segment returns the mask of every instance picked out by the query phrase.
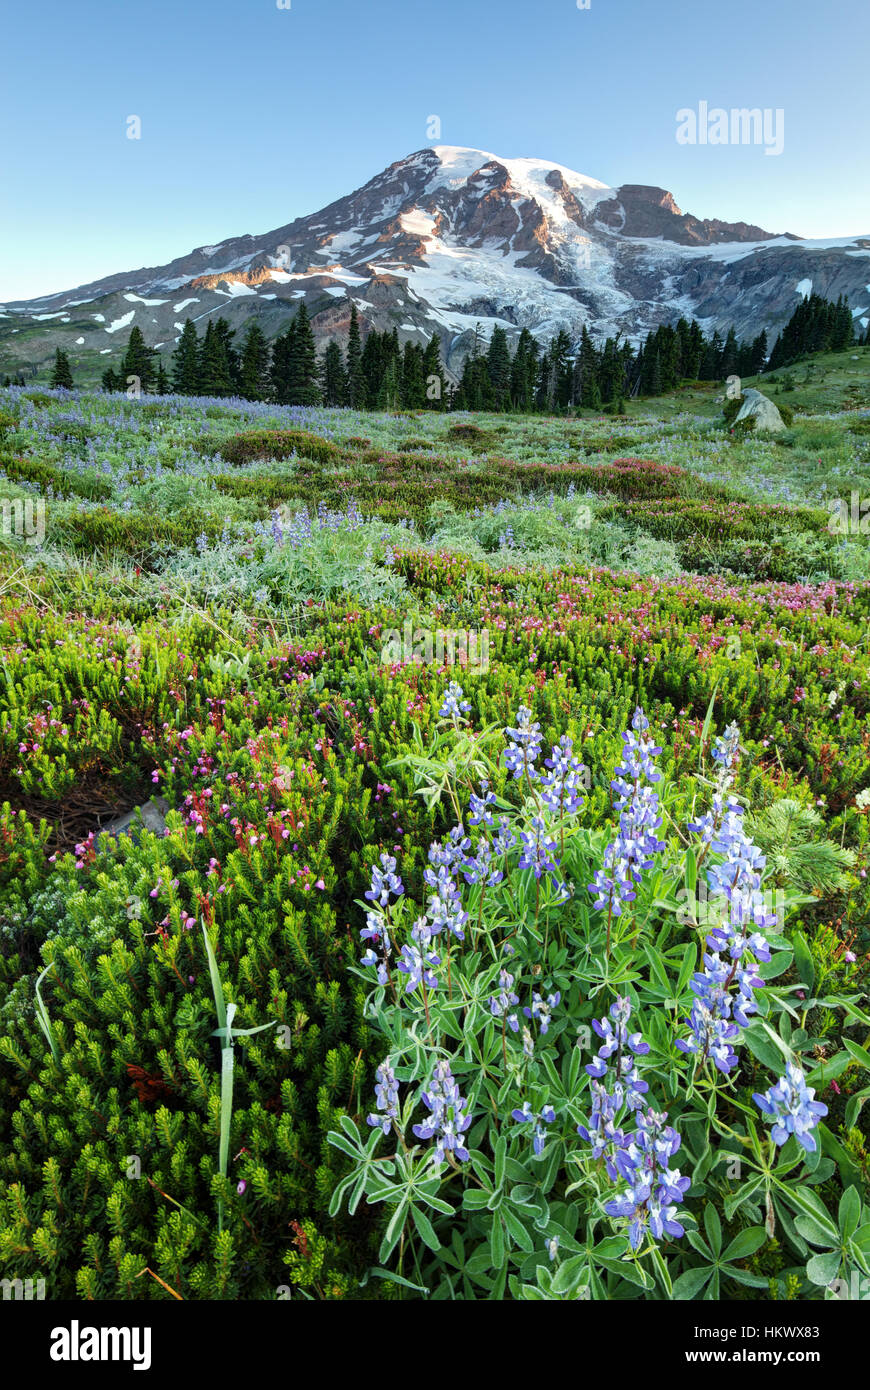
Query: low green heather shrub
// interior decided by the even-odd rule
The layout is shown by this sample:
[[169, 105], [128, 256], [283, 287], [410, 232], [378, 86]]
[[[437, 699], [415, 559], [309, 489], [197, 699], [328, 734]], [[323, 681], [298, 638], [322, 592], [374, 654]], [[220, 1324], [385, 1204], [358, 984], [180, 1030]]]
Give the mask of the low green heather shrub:
[[260, 459], [280, 459], [295, 455], [321, 463], [337, 461], [342, 455], [337, 445], [303, 430], [253, 430], [238, 434], [220, 443], [219, 452], [223, 458], [236, 465], [244, 464]]

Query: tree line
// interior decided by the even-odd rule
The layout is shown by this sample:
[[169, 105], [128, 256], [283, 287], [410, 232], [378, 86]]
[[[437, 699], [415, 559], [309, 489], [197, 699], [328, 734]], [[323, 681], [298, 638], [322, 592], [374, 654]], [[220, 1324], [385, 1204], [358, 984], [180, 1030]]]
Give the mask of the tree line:
[[[543, 347], [527, 328], [521, 329], [512, 352], [506, 330], [497, 324], [485, 345], [478, 327], [457, 383], [447, 383], [438, 336], [433, 335], [425, 346], [408, 341], [401, 347], [397, 332], [370, 330], [363, 341], [356, 307], [352, 305], [346, 351], [333, 339], [319, 355], [306, 305], [301, 304], [288, 328], [269, 343], [257, 321], [250, 322], [240, 346], [235, 344], [236, 333], [223, 317], [208, 322], [202, 336], [188, 317], [168, 366], [134, 326], [119, 368], [108, 367], [101, 377], [105, 391], [136, 389], [144, 393], [240, 398], [286, 405], [348, 407], [373, 410], [418, 409], [558, 413], [576, 408], [620, 412], [629, 396], [653, 397], [673, 391], [682, 381], [721, 381], [734, 374], [744, 378], [791, 364], [812, 352], [844, 350], [855, 343], [866, 344], [870, 335], [856, 338], [848, 300], [841, 295], [835, 303], [814, 293], [801, 301], [769, 352], [766, 330], [751, 340], [739, 341], [733, 325], [724, 337], [716, 330], [708, 336], [694, 319], [659, 325], [637, 348], [615, 336], [596, 347], [584, 325], [577, 347], [564, 329]], [[50, 385], [71, 388], [74, 384], [68, 356], [58, 348]]]

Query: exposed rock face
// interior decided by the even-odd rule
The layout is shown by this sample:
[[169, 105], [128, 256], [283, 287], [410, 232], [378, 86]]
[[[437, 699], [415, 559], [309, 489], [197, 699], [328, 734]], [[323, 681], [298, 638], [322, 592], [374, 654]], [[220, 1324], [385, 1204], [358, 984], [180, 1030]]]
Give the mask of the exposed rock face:
[[759, 431], [776, 432], [784, 430], [786, 426], [775, 404], [758, 390], [750, 388], [743, 393], [743, 402], [739, 411], [734, 420], [735, 427], [740, 421], [751, 418], [755, 421], [754, 430]]
[[705, 246], [720, 242], [741, 242], [770, 240], [774, 235], [758, 227], [742, 222], [731, 224], [716, 220], [702, 220], [682, 212], [670, 192], [657, 187], [627, 184], [620, 187], [615, 198], [599, 205], [598, 218], [628, 237], [661, 238], [682, 245]]
[[636, 340], [661, 323], [694, 316], [709, 330], [735, 325], [739, 336], [753, 336], [765, 326], [771, 336], [787, 321], [807, 285], [830, 298], [844, 293], [859, 312], [870, 304], [870, 238], [810, 243], [741, 222], [731, 224], [684, 213], [667, 190], [635, 184], [614, 188], [545, 160], [500, 158], [480, 151], [446, 146], [422, 150], [394, 164], [359, 189], [320, 210], [258, 237], [247, 235], [196, 250], [163, 266], [117, 275], [35, 301], [0, 305], [0, 371], [48, 365], [57, 346], [68, 352], [74, 371], [86, 361], [116, 366], [133, 324], [167, 358], [189, 315], [201, 330], [220, 315], [241, 333], [254, 316], [269, 338], [284, 330], [304, 300], [320, 343], [345, 334], [352, 301], [358, 307], [363, 329], [398, 330], [400, 340], [438, 333], [448, 366], [458, 369], [479, 321], [485, 337], [496, 322], [514, 330], [525, 326], [546, 342], [561, 327], [577, 338], [584, 323], [596, 338], [618, 334]]

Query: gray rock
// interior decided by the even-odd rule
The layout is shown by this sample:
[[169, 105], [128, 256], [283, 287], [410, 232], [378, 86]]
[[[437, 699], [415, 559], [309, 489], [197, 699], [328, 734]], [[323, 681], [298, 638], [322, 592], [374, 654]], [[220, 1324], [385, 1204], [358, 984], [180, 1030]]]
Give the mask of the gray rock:
[[165, 817], [170, 808], [165, 798], [158, 796], [107, 824], [96, 838], [97, 845], [104, 837], [116, 839], [123, 834], [128, 834], [136, 842], [139, 838], [143, 828], [161, 835], [167, 827]]
[[734, 425], [745, 419], [751, 418], [755, 420], [755, 431], [775, 432], [784, 430], [786, 426], [777, 408], [771, 400], [756, 389], [750, 388], [743, 393], [741, 408], [734, 421]]

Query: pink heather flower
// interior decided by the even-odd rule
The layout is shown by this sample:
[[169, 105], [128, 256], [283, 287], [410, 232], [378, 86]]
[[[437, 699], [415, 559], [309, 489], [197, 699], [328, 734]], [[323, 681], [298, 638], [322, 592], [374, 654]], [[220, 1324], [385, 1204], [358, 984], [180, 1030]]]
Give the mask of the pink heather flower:
[[320, 890], [325, 890], [326, 885], [321, 877], [316, 882], [314, 886]]
[[850, 951], [846, 951], [843, 958], [845, 962], [850, 963], [854, 963], [856, 960], [856, 956], [854, 952]]

